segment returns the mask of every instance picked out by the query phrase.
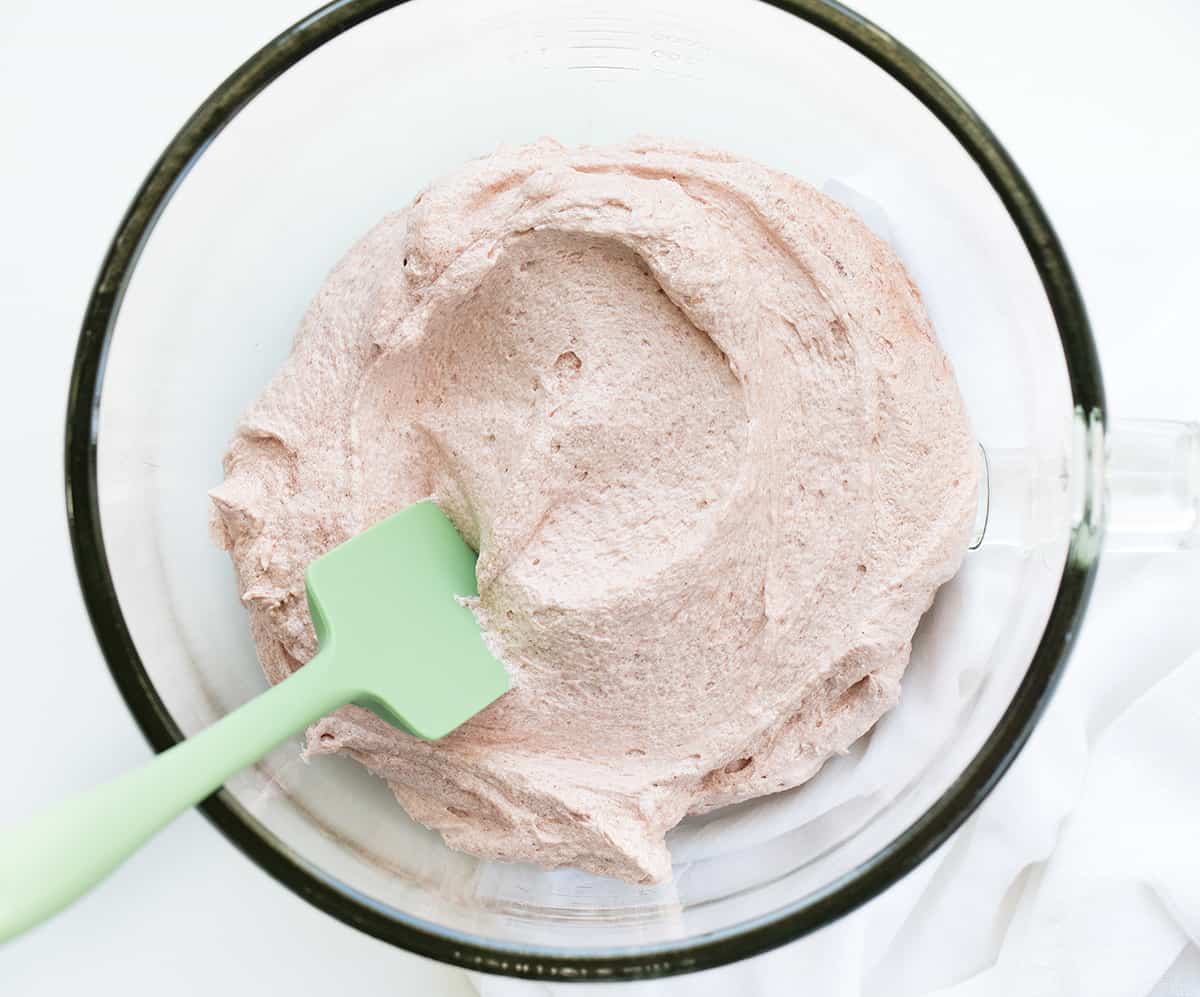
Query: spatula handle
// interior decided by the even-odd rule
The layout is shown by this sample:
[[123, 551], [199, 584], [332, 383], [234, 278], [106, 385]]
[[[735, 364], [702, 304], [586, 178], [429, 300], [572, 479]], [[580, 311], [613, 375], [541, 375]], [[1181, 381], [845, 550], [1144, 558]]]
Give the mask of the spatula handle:
[[257, 760], [286, 737], [356, 697], [357, 691], [340, 686], [325, 650], [297, 672], [195, 736], [162, 753], [142, 767], [36, 814], [22, 823], [0, 830], [0, 943], [52, 916], [89, 890], [174, 817], [217, 790], [229, 776]]

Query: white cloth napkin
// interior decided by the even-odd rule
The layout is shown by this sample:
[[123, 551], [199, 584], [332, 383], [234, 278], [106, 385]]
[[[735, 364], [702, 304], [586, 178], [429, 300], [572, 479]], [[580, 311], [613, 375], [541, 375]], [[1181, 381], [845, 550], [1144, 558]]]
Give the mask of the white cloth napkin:
[[[1103, 565], [1082, 635], [1063, 683], [1026, 749], [992, 796], [944, 848], [906, 879], [860, 910], [816, 934], [752, 960], [691, 976], [643, 983], [588, 986], [588, 991], [643, 997], [726, 995], [765, 997], [802, 991], [827, 997], [1011, 997], [1178, 997], [1200, 993], [1200, 760], [1200, 616], [1194, 605], [1200, 553], [1150, 556], [1113, 556]], [[570, 987], [474, 976], [481, 997], [561, 997]]]

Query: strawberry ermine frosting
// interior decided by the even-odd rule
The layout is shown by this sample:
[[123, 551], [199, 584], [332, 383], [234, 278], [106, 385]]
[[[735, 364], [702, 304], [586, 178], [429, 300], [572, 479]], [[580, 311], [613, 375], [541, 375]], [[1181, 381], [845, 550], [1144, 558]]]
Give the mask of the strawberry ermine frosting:
[[976, 506], [976, 450], [956, 383], [914, 286], [893, 251], [846, 208], [792, 177], [720, 152], [646, 139], [614, 148], [566, 148], [547, 140], [471, 162], [374, 226], [334, 269], [305, 316], [286, 364], [239, 424], [213, 497], [215, 535], [231, 552], [262, 663], [271, 681], [281, 680], [317, 650], [304, 595], [303, 573], [311, 559], [407, 504], [433, 496], [479, 553], [477, 618], [511, 675], [512, 690], [444, 740], [423, 742], [352, 706], [310, 729], [308, 752], [346, 752], [387, 781], [405, 810], [456, 848], [488, 858], [573, 866], [635, 882], [663, 881], [671, 871], [664, 834], [686, 816], [802, 784], [896, 703], [916, 623], [963, 558]]

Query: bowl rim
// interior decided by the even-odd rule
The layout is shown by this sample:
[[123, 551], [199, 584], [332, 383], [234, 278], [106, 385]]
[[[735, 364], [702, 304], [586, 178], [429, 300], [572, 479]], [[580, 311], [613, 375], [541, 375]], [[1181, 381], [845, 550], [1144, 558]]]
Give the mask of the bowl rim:
[[[770, 914], [683, 942], [590, 951], [579, 955], [555, 948], [522, 948], [469, 935], [398, 913], [352, 890], [290, 851], [222, 789], [199, 805], [208, 819], [255, 863], [307, 901], [349, 925], [401, 948], [459, 967], [517, 977], [564, 980], [641, 980], [702, 970], [759, 954], [809, 933], [849, 913], [909, 873], [945, 842], [991, 791], [1019, 753], [1050, 698], [1084, 614], [1098, 562], [1101, 512], [1089, 491], [1071, 533], [1063, 573], [1047, 624], [1027, 671], [998, 724], [965, 769], [937, 801], [892, 842], [821, 890]], [[156, 751], [166, 750], [183, 738], [143, 666], [124, 619], [109, 569], [101, 526], [97, 477], [97, 436], [104, 367], [122, 298], [142, 249], [169, 199], [213, 138], [259, 93], [292, 65], [343, 32], [408, 0], [335, 0], [281, 32], [220, 84], [176, 134], [140, 186], [110, 245], [87, 304], [69, 386], [65, 440], [66, 509], [77, 574], [96, 638], [115, 682], [140, 729]], [[957, 93], [914, 53], [862, 16], [832, 0], [761, 0], [809, 23], [846, 44], [887, 72], [938, 118], [974, 160], [1004, 204], [1037, 268], [1061, 338], [1077, 420], [1085, 431], [1084, 461], [1100, 466], [1105, 402], [1097, 355], [1082, 299], [1059, 241], [1027, 181], [991, 131]]]

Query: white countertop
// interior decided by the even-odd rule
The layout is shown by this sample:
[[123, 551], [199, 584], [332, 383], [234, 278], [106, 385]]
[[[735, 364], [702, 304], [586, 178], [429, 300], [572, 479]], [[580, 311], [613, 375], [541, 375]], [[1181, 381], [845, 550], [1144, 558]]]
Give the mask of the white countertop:
[[[149, 755], [95, 647], [76, 584], [64, 520], [61, 445], [66, 386], [83, 306], [109, 238], [144, 173], [184, 119], [221, 79], [277, 31], [310, 10], [305, 0], [208, 0], [205, 4], [8, 0], [0, 33], [0, 292], [9, 355], [0, 367], [0, 442], [9, 467], [0, 496], [8, 537], [0, 595], [7, 619], [6, 715], [0, 736], [9, 757], [0, 792], [0, 823], [139, 763]], [[1195, 103], [1200, 90], [1200, 6], [1187, 0], [1144, 0], [1140, 3], [1026, 0], [988, 6], [945, 0], [862, 0], [856, 6], [925, 57], [976, 107], [1021, 165], [1051, 215], [1080, 279], [1099, 341], [1111, 408], [1120, 415], [1200, 418], [1198, 325], [1164, 321], [1163, 300], [1179, 302], [1200, 273], [1200, 134]], [[0, 993], [31, 997], [83, 992], [95, 995], [322, 994], [474, 994], [465, 975], [376, 942], [306, 905], [251, 864], [194, 812], [173, 824], [99, 889], [56, 920], [0, 951]]]

